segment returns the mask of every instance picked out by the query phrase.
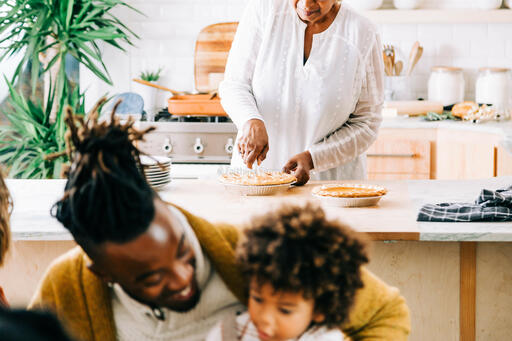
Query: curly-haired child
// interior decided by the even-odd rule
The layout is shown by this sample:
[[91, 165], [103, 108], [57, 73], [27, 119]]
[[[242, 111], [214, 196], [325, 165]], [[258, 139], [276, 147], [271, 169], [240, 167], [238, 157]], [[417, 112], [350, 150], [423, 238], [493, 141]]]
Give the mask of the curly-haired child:
[[326, 219], [324, 210], [312, 204], [301, 206], [284, 206], [275, 211], [254, 219], [249, 229], [245, 230], [245, 238], [238, 246], [237, 259], [249, 284], [249, 296], [248, 311], [238, 316], [228, 316], [211, 331], [207, 341], [256, 340], [295, 340], [338, 341], [344, 339], [340, 327], [347, 319], [357, 289], [363, 286], [359, 268], [369, 260], [366, 251], [366, 242], [348, 227], [337, 221]]

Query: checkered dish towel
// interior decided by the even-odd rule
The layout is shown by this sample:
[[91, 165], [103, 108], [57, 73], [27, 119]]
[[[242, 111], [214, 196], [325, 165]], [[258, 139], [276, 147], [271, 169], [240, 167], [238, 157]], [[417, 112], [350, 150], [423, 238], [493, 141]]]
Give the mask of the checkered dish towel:
[[474, 204], [468, 203], [454, 203], [426, 204], [420, 209], [417, 220], [422, 221], [447, 222], [463, 222], [486, 221], [512, 221], [512, 186], [505, 189], [500, 189], [495, 191], [483, 189]]

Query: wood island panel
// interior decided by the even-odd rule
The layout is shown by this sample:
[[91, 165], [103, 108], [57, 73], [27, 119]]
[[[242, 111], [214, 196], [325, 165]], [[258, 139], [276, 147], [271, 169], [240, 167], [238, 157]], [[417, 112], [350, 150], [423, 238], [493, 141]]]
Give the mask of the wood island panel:
[[411, 324], [411, 331], [408, 341], [445, 340], [455, 341], [459, 340], [459, 249], [458, 243], [405, 241], [401, 242], [380, 242], [373, 242], [368, 268], [387, 283], [398, 288], [406, 300], [410, 310]]
[[476, 242], [462, 242], [460, 245], [460, 324], [460, 341], [475, 341], [476, 302]]

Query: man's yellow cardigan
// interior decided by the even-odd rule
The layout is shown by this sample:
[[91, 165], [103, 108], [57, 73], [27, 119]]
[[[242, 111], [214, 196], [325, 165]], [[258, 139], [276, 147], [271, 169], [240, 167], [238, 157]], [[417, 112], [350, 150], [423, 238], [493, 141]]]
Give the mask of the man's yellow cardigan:
[[[36, 292], [29, 306], [30, 309], [49, 309], [56, 313], [59, 318], [73, 335], [79, 340], [90, 341], [116, 341], [116, 328], [113, 316], [110, 293], [107, 284], [97, 277], [87, 268], [88, 258], [82, 250], [77, 247], [55, 260], [47, 271]], [[368, 341], [384, 340], [395, 341], [406, 340], [410, 327], [409, 312], [404, 299], [395, 288], [388, 286], [367, 270], [363, 268], [364, 287], [357, 292], [355, 303], [348, 323], [341, 329], [355, 341], [361, 340]], [[241, 302], [246, 302], [246, 284], [236, 266], [234, 250], [238, 237], [238, 230], [233, 226], [222, 224], [214, 225], [183, 210], [200, 243], [217, 271], [230, 289]]]

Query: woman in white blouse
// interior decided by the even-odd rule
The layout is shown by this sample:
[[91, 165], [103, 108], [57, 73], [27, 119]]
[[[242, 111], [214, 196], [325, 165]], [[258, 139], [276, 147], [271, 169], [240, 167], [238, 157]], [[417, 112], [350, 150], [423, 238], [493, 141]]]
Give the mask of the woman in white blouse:
[[299, 185], [309, 181], [311, 169], [315, 171], [317, 179], [363, 179], [366, 174], [366, 161], [364, 153], [376, 138], [381, 119], [380, 112], [383, 100], [383, 66], [380, 40], [374, 25], [345, 5], [336, 0], [250, 0], [240, 22], [230, 52], [223, 81], [219, 89], [222, 105], [238, 128], [237, 147], [232, 159], [232, 166], [251, 166], [256, 162], [266, 168], [295, 172]]

